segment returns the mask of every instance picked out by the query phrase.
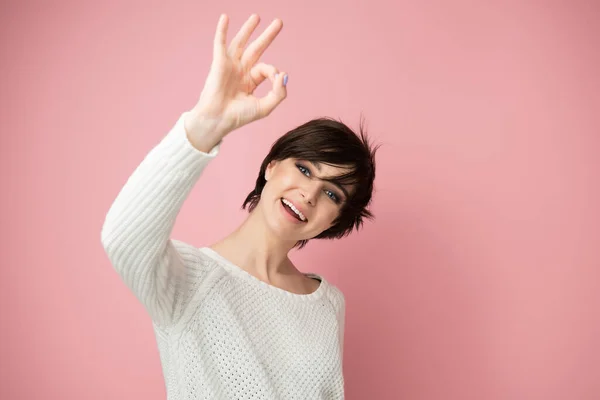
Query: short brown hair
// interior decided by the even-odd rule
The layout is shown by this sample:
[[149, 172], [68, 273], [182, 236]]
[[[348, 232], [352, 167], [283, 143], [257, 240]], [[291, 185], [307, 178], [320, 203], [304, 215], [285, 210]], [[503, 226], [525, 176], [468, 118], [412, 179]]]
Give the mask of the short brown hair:
[[[379, 146], [374, 147], [370, 144], [361, 119], [358, 135], [346, 125], [340, 121], [325, 117], [311, 120], [286, 133], [273, 144], [270, 151], [262, 163], [254, 189], [250, 192], [242, 205], [242, 210], [248, 207], [249, 213], [256, 207], [260, 200], [260, 195], [266, 183], [265, 172], [268, 164], [272, 161], [279, 161], [289, 158], [299, 159], [341, 167], [350, 167], [349, 171], [331, 180], [343, 185], [355, 185], [354, 189], [342, 206], [340, 213], [330, 228], [317, 235], [316, 239], [328, 239], [341, 238], [350, 234], [354, 229], [358, 230], [362, 226], [364, 218], [373, 219], [375, 215], [367, 208], [371, 201], [374, 187], [375, 171], [375, 153]], [[302, 248], [307, 244], [308, 239], [299, 241], [295, 247]]]

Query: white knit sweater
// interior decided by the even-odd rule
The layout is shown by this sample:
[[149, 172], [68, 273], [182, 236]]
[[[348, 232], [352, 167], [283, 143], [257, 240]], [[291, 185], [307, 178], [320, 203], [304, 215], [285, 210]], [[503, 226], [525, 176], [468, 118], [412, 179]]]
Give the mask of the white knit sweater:
[[125, 283], [145, 307], [152, 319], [164, 375], [168, 399], [344, 399], [344, 383], [342, 366], [345, 302], [342, 292], [319, 275], [306, 274], [322, 281], [319, 288], [309, 295], [294, 294], [263, 282], [227, 260], [208, 247], [198, 248], [170, 238], [175, 221], [182, 205], [208, 163], [218, 155], [221, 143], [207, 153], [197, 150], [188, 141], [183, 122], [184, 112], [171, 130], [147, 155], [127, 181], [109, 210], [102, 229], [102, 242], [110, 261]]

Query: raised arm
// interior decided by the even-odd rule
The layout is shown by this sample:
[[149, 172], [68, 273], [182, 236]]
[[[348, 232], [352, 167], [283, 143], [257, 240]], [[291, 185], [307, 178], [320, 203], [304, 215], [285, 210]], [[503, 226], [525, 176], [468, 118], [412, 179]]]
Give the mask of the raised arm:
[[[268, 115], [286, 96], [283, 73], [279, 74], [274, 66], [263, 64], [256, 64], [260, 56], [281, 30], [281, 21], [275, 20], [264, 33], [244, 50], [246, 43], [259, 21], [257, 16], [251, 16], [233, 40], [229, 48], [225, 48], [228, 17], [223, 14], [219, 21], [215, 38], [213, 62], [198, 102], [193, 109], [182, 114], [168, 134], [151, 150], [129, 178], [109, 209], [101, 233], [102, 244], [112, 264], [126, 284], [143, 304], [155, 322], [161, 325], [170, 325], [180, 317], [202, 274], [197, 268], [195, 248], [170, 239], [175, 220], [182, 206], [204, 169], [219, 152], [220, 143], [227, 134], [244, 125]], [[257, 98], [252, 95], [257, 86], [268, 78], [272, 82], [273, 88], [264, 98]]]

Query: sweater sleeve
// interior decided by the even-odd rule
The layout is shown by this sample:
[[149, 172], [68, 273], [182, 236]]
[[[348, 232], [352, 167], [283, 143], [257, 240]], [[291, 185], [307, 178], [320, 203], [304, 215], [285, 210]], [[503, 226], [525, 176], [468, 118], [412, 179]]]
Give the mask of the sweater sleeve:
[[329, 299], [334, 309], [337, 322], [338, 334], [338, 339], [340, 359], [343, 361], [344, 342], [345, 335], [346, 313], [346, 305], [345, 296], [341, 290], [337, 287], [330, 284]]
[[182, 206], [207, 164], [218, 155], [221, 142], [208, 153], [197, 150], [188, 140], [184, 125], [184, 112], [169, 132], [146, 156], [125, 183], [107, 213], [101, 232], [101, 242], [111, 263], [125, 283], [144, 306], [156, 324], [165, 326], [171, 324], [180, 316], [191, 291], [190, 286], [200, 272], [194, 270], [197, 258], [192, 247], [170, 239], [175, 220]]
[[341, 301], [339, 308], [337, 312], [337, 316], [339, 329], [339, 334], [340, 356], [341, 360], [343, 361], [345, 330], [346, 308], [345, 299], [344, 295], [340, 292]]

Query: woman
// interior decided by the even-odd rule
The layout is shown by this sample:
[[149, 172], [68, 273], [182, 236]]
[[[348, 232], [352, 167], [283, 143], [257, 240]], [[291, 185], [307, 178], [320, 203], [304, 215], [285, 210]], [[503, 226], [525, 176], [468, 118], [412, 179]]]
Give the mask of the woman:
[[[152, 317], [169, 399], [341, 399], [345, 396], [342, 363], [345, 305], [343, 294], [319, 275], [301, 273], [287, 257], [291, 248], [304, 246], [310, 238], [340, 238], [361, 225], [362, 219], [372, 215], [366, 208], [370, 201], [374, 177], [374, 153], [363, 134], [359, 137], [343, 124], [327, 119], [313, 120], [289, 132], [276, 142], [261, 167], [255, 187], [244, 203], [251, 213], [236, 231], [217, 243], [199, 249], [169, 237], [181, 206], [208, 163], [218, 155], [223, 139], [235, 129], [270, 114], [286, 97], [287, 75], [270, 65], [258, 63], [258, 59], [282, 29], [282, 22], [276, 19], [262, 35], [245, 49], [247, 41], [259, 22], [257, 15], [250, 17], [227, 48], [226, 41], [228, 17], [221, 15], [215, 36], [213, 62], [198, 103], [189, 112], [185, 112], [166, 136], [145, 158], [128, 180], [108, 212], [102, 231], [102, 242], [112, 264]], [[267, 79], [274, 85], [269, 94], [259, 99], [251, 96], [257, 86]]]

